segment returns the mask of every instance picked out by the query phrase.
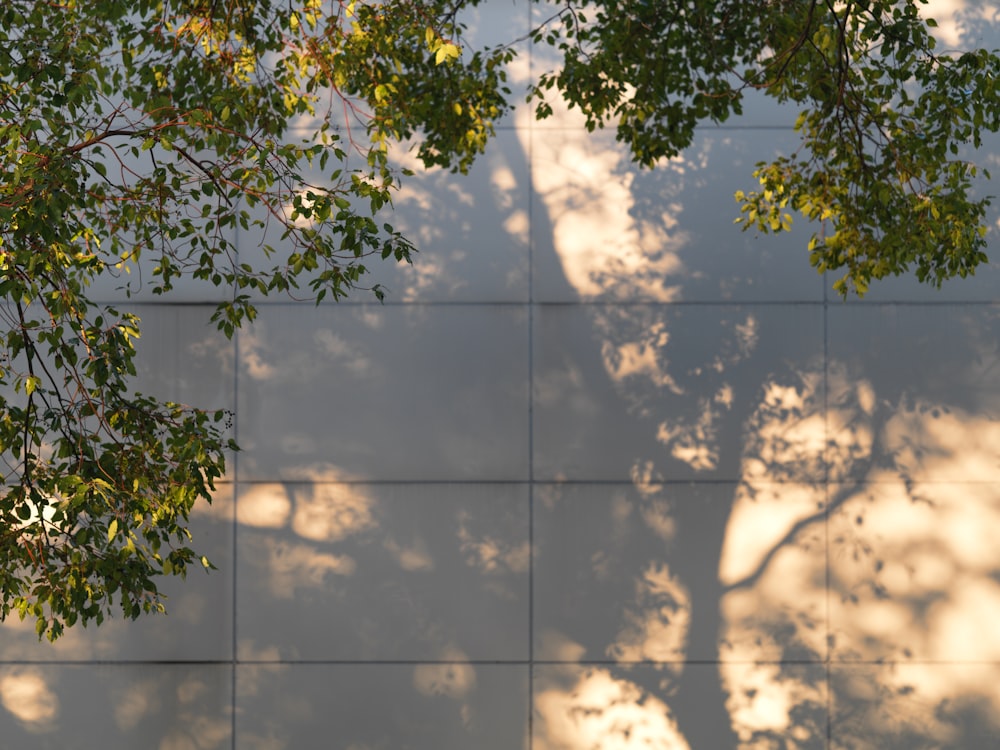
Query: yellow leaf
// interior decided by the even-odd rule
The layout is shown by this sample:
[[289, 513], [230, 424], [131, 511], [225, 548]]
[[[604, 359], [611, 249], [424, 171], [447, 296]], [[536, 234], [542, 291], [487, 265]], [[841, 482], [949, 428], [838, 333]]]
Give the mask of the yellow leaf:
[[460, 51], [456, 45], [449, 43], [444, 43], [438, 49], [435, 56], [435, 64], [439, 65], [451, 59], [456, 59], [459, 57]]

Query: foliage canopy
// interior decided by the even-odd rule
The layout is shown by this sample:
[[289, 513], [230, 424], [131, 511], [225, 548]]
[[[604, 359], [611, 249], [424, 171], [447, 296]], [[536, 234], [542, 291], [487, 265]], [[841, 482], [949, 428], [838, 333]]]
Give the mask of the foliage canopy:
[[[512, 104], [505, 71], [525, 39], [478, 51], [467, 44], [462, 12], [484, 0], [105, 0], [101, 2], [6, 0], [0, 8], [0, 312], [7, 323], [0, 358], [0, 443], [4, 474], [0, 500], [0, 616], [34, 617], [39, 635], [57, 638], [65, 626], [102, 620], [115, 607], [131, 618], [163, 607], [155, 578], [209, 563], [189, 546], [188, 516], [225, 472], [225, 414], [157, 400], [134, 390], [136, 315], [92, 302], [91, 285], [144, 263], [155, 293], [166, 294], [185, 275], [234, 290], [213, 317], [227, 336], [255, 315], [253, 299], [273, 292], [336, 299], [362, 285], [370, 258], [410, 261], [413, 245], [375, 217], [387, 207], [397, 178], [387, 157], [389, 143], [416, 137], [422, 162], [465, 172]], [[739, 115], [747, 92], [756, 90], [799, 107], [800, 150], [757, 167], [758, 190], [737, 195], [743, 225], [767, 232], [786, 230], [796, 212], [819, 223], [808, 252], [819, 271], [842, 269], [837, 289], [864, 293], [871, 280], [909, 271], [934, 284], [973, 272], [984, 256], [986, 200], [969, 191], [977, 168], [961, 155], [999, 125], [996, 52], [939, 50], [916, 0], [765, 0], [613, 0], [537, 2], [530, 42], [553, 49], [560, 64], [534, 80], [528, 97], [540, 119], [552, 114], [550, 95], [559, 95], [586, 116], [587, 128], [614, 127], [636, 161], [650, 167], [690, 145], [697, 125]], [[282, 251], [262, 243], [264, 262], [249, 264], [226, 237], [234, 227], [280, 235]], [[313, 132], [296, 141], [288, 133], [304, 124]], [[320, 171], [323, 184], [308, 181], [306, 170]]]

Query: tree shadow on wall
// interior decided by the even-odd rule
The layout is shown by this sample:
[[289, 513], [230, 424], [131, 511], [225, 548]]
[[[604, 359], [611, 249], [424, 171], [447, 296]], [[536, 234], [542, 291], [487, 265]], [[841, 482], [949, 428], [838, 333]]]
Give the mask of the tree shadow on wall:
[[[823, 639], [792, 638], [790, 634], [823, 630], [822, 598], [800, 607], [794, 596], [768, 611], [752, 633], [724, 633], [720, 606], [744, 559], [759, 550], [733, 554], [723, 546], [734, 510], [765, 495], [778, 503], [780, 524], [806, 516], [823, 522], [822, 465], [822, 317], [818, 306], [801, 303], [822, 298], [814, 274], [784, 292], [750, 263], [754, 258], [724, 212], [732, 205], [730, 165], [753, 151], [737, 134], [713, 132], [701, 137], [695, 150], [652, 174], [635, 175], [608, 142], [574, 137], [572, 131], [533, 134], [536, 173], [546, 175], [538, 191], [553, 225], [548, 243], [535, 209], [535, 254], [549, 252], [566, 266], [565, 279], [583, 306], [541, 305], [535, 315], [535, 479], [602, 484], [554, 485], [543, 502], [536, 529], [536, 634], [541, 626], [541, 658], [602, 662], [628, 683], [630, 670], [659, 673], [662, 686], [650, 694], [665, 705], [682, 738], [660, 746], [735, 747], [738, 740], [727, 697], [737, 686], [723, 684], [718, 660], [812, 661], [817, 668], [789, 667], [802, 676], [805, 709], [796, 712], [808, 738], [824, 737]], [[575, 747], [593, 732], [577, 724], [577, 740], [567, 740], [572, 722], [542, 713], [539, 738], [542, 747]], [[816, 566], [822, 564], [822, 546], [804, 532], [783, 542]], [[729, 302], [771, 294], [787, 300], [789, 292], [801, 302], [789, 308]], [[598, 213], [607, 233], [573, 232], [576, 216]], [[766, 527], [754, 537], [777, 544], [784, 535]], [[759, 421], [755, 446], [745, 446], [750, 421]], [[787, 683], [786, 668], [770, 669], [772, 682]], [[552, 282], [540, 279], [543, 295]], [[761, 685], [754, 693], [769, 699]]]
[[[997, 508], [993, 422], [996, 311], [988, 307], [824, 305], [820, 283], [797, 251], [805, 237], [753, 242], [719, 219], [721, 197], [731, 191], [733, 154], [745, 160], [777, 136], [707, 131], [693, 152], [662, 171], [636, 177], [616, 151], [597, 139], [573, 140], [574, 126], [531, 134], [538, 197], [533, 206], [533, 530], [526, 486], [482, 483], [483, 425], [501, 445], [524, 438], [523, 426], [503, 427], [480, 411], [461, 417], [461, 404], [526, 404], [510, 397], [500, 357], [468, 383], [441, 383], [404, 399], [423, 433], [395, 443], [402, 403], [374, 403], [389, 349], [405, 363], [412, 345], [439, 366], [448, 361], [423, 343], [386, 346], [338, 333], [288, 345], [316, 361], [288, 360], [279, 348], [257, 350], [252, 364], [263, 384], [279, 370], [314, 370], [354, 396], [350, 406], [378, 416], [340, 436], [364, 451], [351, 475], [320, 457], [341, 455], [336, 443], [312, 445], [291, 433], [302, 425], [258, 416], [291, 469], [283, 483], [256, 484], [241, 493], [240, 659], [248, 663], [242, 739], [288, 735], [304, 743], [334, 725], [351, 727], [353, 742], [376, 746], [405, 737], [445, 747], [509, 748], [522, 742], [528, 573], [534, 581], [534, 750], [610, 748], [801, 748], [874, 746], [901, 747], [918, 735], [947, 748], [994, 730], [989, 705], [1000, 705], [993, 666], [992, 621], [973, 603], [991, 601], [1000, 563], [986, 545], [971, 545], [965, 528], [989, 528]], [[441, 332], [449, 351], [509, 351], [478, 325]], [[468, 473], [469, 484], [438, 484], [417, 473], [445, 457]], [[752, 264], [755, 246], [787, 268], [782, 282]], [[390, 314], [336, 311], [368, 326], [374, 342]], [[506, 141], [502, 159], [515, 175], [527, 173], [518, 143]], [[955, 650], [957, 622], [973, 630], [973, 652]], [[408, 481], [421, 477], [421, 486], [371, 483], [373, 471]], [[302, 383], [273, 381], [277, 394], [302, 391]], [[545, 137], [561, 144], [547, 163]], [[346, 658], [396, 663], [340, 665]], [[970, 661], [949, 671], [940, 659]], [[266, 391], [245, 397], [266, 404]]]
[[[1000, 558], [985, 545], [966, 550], [968, 527], [1000, 521], [1000, 497], [991, 486], [998, 469], [992, 436], [1000, 395], [991, 375], [997, 319], [993, 308], [825, 306], [789, 271], [782, 281], [738, 270], [745, 247], [725, 247], [735, 230], [720, 221], [719, 194], [733, 189], [732, 159], [713, 160], [720, 153], [767, 155], [757, 134], [706, 130], [693, 151], [653, 174], [635, 175], [607, 140], [574, 140], [571, 128], [532, 136], [539, 200], [532, 215], [536, 268], [565, 268], [564, 280], [538, 279], [544, 302], [584, 301], [583, 306], [538, 305], [535, 328], [535, 479], [553, 482], [540, 490], [535, 532], [536, 652], [546, 664], [536, 668], [536, 748], [643, 747], [827, 747], [829, 733], [834, 747], [904, 747], [908, 737], [932, 737], [926, 746], [964, 747], [963, 741], [995, 732], [996, 667], [997, 648], [983, 600], [999, 601]], [[788, 266], [806, 267], [803, 251], [788, 256], [780, 239], [756, 244]], [[935, 667], [940, 659], [967, 659], [966, 672]], [[900, 664], [903, 683], [871, 665]], [[974, 633], [973, 646], [959, 647], [955, 628]], [[760, 288], [787, 304], [756, 304]], [[551, 221], [551, 241], [545, 241], [541, 203]], [[869, 679], [869, 691], [854, 689], [862, 673]], [[594, 236], [595, 214], [609, 231]]]

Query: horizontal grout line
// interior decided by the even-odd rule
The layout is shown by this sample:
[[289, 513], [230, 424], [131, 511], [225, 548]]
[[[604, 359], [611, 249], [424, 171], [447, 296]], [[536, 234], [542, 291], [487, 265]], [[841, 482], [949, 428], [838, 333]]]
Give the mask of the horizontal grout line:
[[[450, 486], [551, 486], [555, 487], [576, 486], [638, 486], [631, 479], [575, 479], [567, 480], [545, 479], [381, 479], [315, 480], [273, 478], [275, 479], [262, 479], [216, 480], [216, 486], [251, 485], [269, 485], [276, 484], [300, 486], [350, 486], [359, 485], [408, 486], [412, 485], [425, 486], [445, 485]], [[781, 487], [821, 487], [829, 485], [855, 487], [890, 485], [898, 485], [899, 480], [846, 479], [785, 480], [699, 479], [653, 480], [641, 482], [643, 487], [726, 486]], [[997, 480], [943, 479], [911, 480], [914, 486], [997, 486]]]
[[566, 661], [546, 659], [534, 659], [488, 660], [484, 659], [452, 660], [393, 659], [379, 660], [294, 659], [280, 660], [244, 659], [226, 660], [45, 660], [11, 659], [0, 661], [0, 665], [11, 666], [270, 666], [492, 666], [624, 667], [700, 666], [744, 665], [853, 667], [858, 666], [894, 667], [899, 666], [1000, 666], [1000, 660], [926, 660], [916, 659], [902, 660], [790, 659], [786, 660], [766, 659], [685, 659], [656, 661], [648, 660], [588, 660]]
[[[756, 124], [706, 123], [695, 126], [694, 133], [695, 137], [720, 131], [735, 132], [784, 132], [795, 134], [794, 124]], [[526, 127], [514, 125], [503, 128], [498, 125], [497, 130], [505, 129], [509, 131], [529, 132], [533, 133], [544, 132], [563, 132], [578, 133], [582, 132], [589, 137], [595, 137], [591, 134], [587, 133], [584, 126], [580, 126], [557, 124], [551, 121], [544, 121], [532, 120], [530, 126]], [[609, 134], [615, 133], [614, 128], [605, 128], [604, 131]], [[622, 148], [616, 144], [614, 148]], [[693, 149], [693, 145], [688, 147]]]
[[[584, 125], [560, 124], [550, 119], [537, 120], [532, 114], [530, 122], [525, 126], [505, 121], [508, 116], [494, 124], [494, 129], [498, 131], [531, 133], [540, 131], [545, 132], [566, 132], [583, 133], [589, 136]], [[797, 112], [789, 112], [790, 124], [779, 123], [769, 124], [741, 124], [732, 122], [722, 123], [703, 123], [696, 125], [694, 131], [695, 135], [714, 132], [719, 130], [732, 131], [774, 131], [795, 133], [794, 122]], [[311, 136], [316, 132], [317, 127], [297, 126], [285, 131], [288, 136], [298, 139]], [[331, 132], [346, 134], [347, 130], [338, 126], [330, 129]], [[614, 133], [613, 128], [605, 128], [606, 133]]]
[[[667, 302], [652, 300], [567, 300], [563, 301], [467, 300], [383, 301], [324, 301], [317, 305], [313, 301], [277, 300], [264, 298], [253, 303], [258, 309], [274, 307], [322, 309], [358, 308], [362, 307], [383, 308], [408, 307], [505, 307], [648, 307], [652, 308], [693, 307], [717, 307], [734, 308], [757, 307], [806, 306], [846, 309], [866, 307], [981, 307], [1000, 306], [1000, 299], [952, 300], [885, 300], [881, 301], [865, 300], [842, 301], [838, 299], [822, 300], [795, 299], [783, 300], [680, 300]], [[96, 305], [106, 305], [129, 309], [138, 307], [177, 308], [214, 307], [230, 300], [175, 301], [145, 300], [113, 300], [96, 298], [90, 301]], [[250, 323], [244, 330], [250, 330], [254, 324]]]
[[[577, 481], [561, 482], [541, 480], [487, 480], [483, 481], [469, 480], [377, 480], [326, 481], [262, 479], [258, 480], [239, 480], [227, 483], [227, 487], [235, 486], [237, 494], [242, 487], [246, 488], [273, 485], [279, 485], [294, 488], [327, 487], [391, 488], [420, 487], [424, 488], [445, 487], [457, 488], [468, 487], [471, 491], [477, 488], [515, 489], [546, 488], [604, 487], [609, 488], [631, 488], [636, 486], [628, 480]], [[657, 487], [665, 490], [689, 487], [729, 487], [735, 490], [746, 483], [732, 480], [693, 482], [682, 481], [645, 484], [644, 487]], [[784, 486], [798, 488], [802, 487], [819, 488], [824, 486], [821, 481], [811, 483], [807, 482], [770, 483], [753, 486], [771, 489]], [[985, 481], [980, 484], [997, 484]]]

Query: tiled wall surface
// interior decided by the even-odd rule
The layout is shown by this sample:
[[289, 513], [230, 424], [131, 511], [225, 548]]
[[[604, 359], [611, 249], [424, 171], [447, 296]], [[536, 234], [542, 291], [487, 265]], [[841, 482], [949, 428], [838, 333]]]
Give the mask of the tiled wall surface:
[[[777, 238], [738, 232], [732, 191], [750, 186], [753, 164], [796, 145], [787, 111], [756, 99], [738, 122], [702, 129], [689, 152], [654, 172], [639, 172], [607, 133], [588, 135], [567, 112], [537, 124], [525, 110], [504, 122], [492, 149], [466, 178], [435, 171], [406, 180], [393, 219], [422, 247], [413, 267], [377, 266], [373, 278], [390, 288], [386, 305], [370, 304], [363, 294], [341, 304], [264, 300], [257, 323], [229, 341], [207, 324], [213, 301], [228, 291], [190, 284], [168, 300], [139, 295], [145, 390], [200, 405], [235, 409], [234, 435], [242, 446], [214, 503], [195, 518], [196, 540], [220, 570], [169, 584], [170, 615], [70, 632], [55, 645], [37, 643], [30, 624], [8, 623], [0, 629], [0, 747], [129, 750], [864, 750], [995, 747], [1000, 741], [1000, 277], [996, 265], [936, 292], [905, 278], [881, 283], [863, 300], [840, 301], [807, 264], [805, 225]], [[529, 28], [531, 8], [522, 0], [492, 0], [469, 20], [481, 40], [517, 37]], [[964, 21], [941, 26], [952, 44], [1000, 42], [991, 2], [942, 2]], [[516, 81], [546, 65], [525, 46]], [[259, 237], [237, 236], [241, 255], [256, 257]], [[999, 138], [977, 158], [996, 167]]]

